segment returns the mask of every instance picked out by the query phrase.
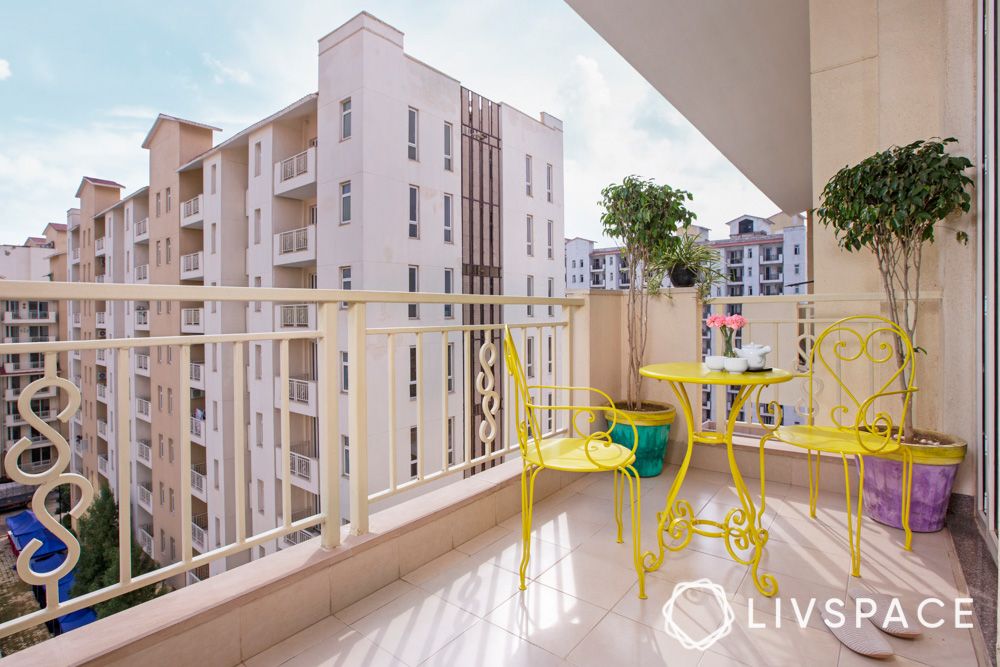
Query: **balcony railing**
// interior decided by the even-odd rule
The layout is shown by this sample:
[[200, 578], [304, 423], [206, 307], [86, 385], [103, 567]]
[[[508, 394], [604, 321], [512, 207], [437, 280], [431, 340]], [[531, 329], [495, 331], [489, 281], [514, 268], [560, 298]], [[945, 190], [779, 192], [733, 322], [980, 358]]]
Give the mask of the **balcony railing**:
[[23, 311], [15, 310], [13, 311], [6, 311], [3, 316], [4, 323], [20, 323], [31, 324], [33, 323], [46, 324], [56, 323], [56, 312], [51, 310], [27, 310]]
[[310, 304], [290, 304], [280, 306], [280, 325], [284, 328], [293, 328], [297, 327], [304, 328], [309, 326], [310, 322]]
[[[220, 547], [209, 545], [208, 518], [198, 514], [198, 489], [207, 486], [197, 466], [181, 477], [176, 512], [182, 525], [192, 525], [190, 540], [182, 538], [177, 561], [143, 575], [142, 586], [162, 581], [259, 546], [318, 532], [324, 545], [337, 546], [341, 533], [341, 436], [349, 438], [350, 485], [349, 514], [353, 533], [367, 534], [371, 503], [381, 503], [429, 485], [461, 479], [465, 472], [517, 454], [519, 448], [510, 423], [490, 435], [473, 410], [484, 402], [491, 417], [507, 387], [500, 363], [503, 353], [497, 324], [408, 326], [397, 328], [367, 325], [368, 306], [401, 309], [410, 302], [429, 304], [533, 305], [543, 312], [551, 304], [558, 315], [550, 321], [510, 322], [518, 339], [532, 335], [536, 351], [543, 349], [540, 336], [553, 336], [555, 349], [563, 351], [552, 372], [544, 375], [542, 358], [536, 359], [537, 378], [555, 384], [567, 384], [570, 327], [566, 310], [583, 304], [582, 300], [445, 294], [121, 284], [96, 287], [90, 284], [5, 281], [5, 297], [11, 299], [200, 302], [306, 304], [316, 310], [314, 326], [260, 333], [233, 333], [162, 338], [149, 336], [1, 345], [0, 355], [110, 350], [113, 359], [123, 350], [140, 350], [146, 356], [153, 347], [172, 346], [174, 362], [186, 384], [201, 360], [192, 355], [212, 343], [227, 371], [221, 395], [205, 399], [233, 403], [235, 423], [251, 423], [249, 431], [226, 424], [233, 460], [226, 473], [233, 476], [219, 491], [228, 495], [227, 505], [250, 487], [246, 438], [256, 436], [251, 416], [243, 412], [246, 393], [260, 389], [252, 374], [261, 372], [254, 355], [263, 342], [274, 346], [274, 374], [280, 400], [275, 410], [275, 434], [293, 428], [293, 406], [311, 405], [318, 425], [315, 452], [293, 451], [292, 437], [282, 437], [277, 447], [280, 478], [277, 497], [289, 498], [277, 511], [277, 528], [257, 530], [237, 511], [235, 532]], [[411, 345], [417, 352], [415, 407], [429, 415], [438, 404], [455, 437], [453, 451], [447, 452], [444, 427], [418, 421], [412, 465], [396, 466], [410, 446], [395, 435], [406, 425], [402, 408], [410, 403], [409, 383], [402, 381], [383, 391], [374, 387], [385, 378], [404, 378], [403, 365]], [[123, 580], [83, 597], [46, 605], [43, 610], [0, 623], [0, 637], [133, 590], [139, 581]], [[123, 374], [107, 408], [150, 422], [150, 400], [136, 393], [141, 386], [133, 374]], [[292, 488], [305, 482], [323, 502], [322, 509], [294, 512]], [[115, 465], [130, 466], [132, 457], [145, 461], [150, 455], [146, 441], [133, 448], [119, 444]], [[192, 443], [205, 436], [205, 422], [175, 405], [173, 419], [187, 418]], [[148, 479], [136, 482], [138, 507], [152, 513], [153, 493]], [[316, 348], [315, 370], [306, 379], [292, 374], [301, 372], [306, 346]], [[452, 349], [455, 362], [451, 392], [443, 383], [444, 357]], [[352, 361], [341, 378], [340, 353], [344, 345], [337, 332], [345, 326], [346, 350]], [[201, 324], [202, 310], [186, 308], [181, 324]], [[368, 371], [370, 349], [394, 350]], [[366, 474], [368, 457], [377, 455], [387, 463]], [[477, 389], [472, 364], [490, 381]], [[52, 592], [57, 586], [58, 572], [42, 579]], [[128, 544], [119, 545], [121, 561], [128, 561]], [[369, 393], [379, 392], [378, 405], [369, 406]], [[342, 388], [346, 393], [345, 419], [341, 417]], [[192, 449], [179, 455], [181, 461], [191, 461]], [[497, 413], [496, 421], [514, 419], [507, 413]], [[132, 474], [149, 474], [141, 465]], [[464, 434], [484, 434], [474, 441]], [[119, 512], [128, 511], [128, 503], [121, 503]], [[136, 309], [137, 321], [146, 312]], [[565, 420], [553, 427], [565, 429]]]
[[134, 279], [136, 283], [148, 283], [149, 279], [149, 265], [147, 264], [136, 265], [134, 271]]
[[150, 466], [152, 462], [151, 455], [151, 447], [148, 440], [137, 440], [136, 443], [137, 459]]
[[182, 333], [204, 333], [203, 318], [204, 308], [182, 308], [181, 329]]
[[77, 312], [76, 311], [73, 315], [73, 324], [76, 328], [77, 327], [81, 326], [81, 313]]
[[97, 434], [101, 437], [107, 438], [108, 430], [108, 425], [106, 421], [98, 418], [97, 423]]
[[95, 321], [97, 328], [106, 328], [106, 322], [107, 320], [105, 311], [97, 311], [95, 315]]
[[98, 400], [105, 402], [107, 401], [107, 385], [103, 383], [98, 383], [96, 386], [96, 393]]
[[79, 261], [80, 259], [80, 248], [75, 246], [72, 250], [71, 256], [74, 263]]
[[148, 354], [142, 353], [135, 353], [135, 366], [137, 374], [148, 377], [150, 373], [150, 358]]
[[308, 168], [308, 159], [307, 150], [286, 159], [281, 162], [281, 181], [286, 181], [305, 173]]
[[148, 218], [144, 218], [144, 219], [136, 221], [134, 227], [134, 243], [148, 242], [149, 238], [148, 222]]
[[315, 196], [316, 174], [316, 147], [311, 147], [303, 151], [274, 164], [274, 195], [279, 196], [302, 199]]
[[204, 362], [191, 362], [190, 367], [189, 377], [192, 387], [202, 389], [204, 388]]
[[153, 540], [152, 533], [153, 529], [151, 524], [144, 524], [136, 530], [137, 540], [141, 548], [151, 557], [153, 556]]
[[105, 237], [100, 237], [95, 240], [95, 255], [101, 256], [105, 254]]
[[182, 227], [200, 228], [203, 224], [202, 199], [202, 195], [198, 195], [182, 203], [181, 224]]
[[196, 279], [201, 278], [204, 274], [204, 270], [202, 265], [203, 251], [199, 251], [188, 254], [182, 256], [181, 279]]
[[149, 314], [148, 309], [142, 308], [136, 308], [134, 312], [135, 322], [136, 329], [142, 329], [149, 330]]
[[107, 478], [109, 475], [109, 464], [108, 457], [103, 455], [98, 455], [97, 459], [98, 465], [98, 471]]
[[199, 464], [193, 464], [191, 468], [191, 486], [193, 491], [203, 498], [207, 489], [206, 466], [203, 462]]

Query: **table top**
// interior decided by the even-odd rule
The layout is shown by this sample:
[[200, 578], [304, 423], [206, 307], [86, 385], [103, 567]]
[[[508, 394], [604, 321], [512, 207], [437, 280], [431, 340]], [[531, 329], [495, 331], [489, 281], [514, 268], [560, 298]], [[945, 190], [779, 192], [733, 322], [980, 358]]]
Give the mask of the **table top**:
[[795, 377], [793, 373], [777, 368], [764, 372], [752, 372], [736, 373], [708, 370], [701, 362], [671, 362], [643, 366], [640, 370], [641, 375], [652, 379], [679, 382], [685, 382], [714, 385], [763, 385], [781, 383], [789, 381]]

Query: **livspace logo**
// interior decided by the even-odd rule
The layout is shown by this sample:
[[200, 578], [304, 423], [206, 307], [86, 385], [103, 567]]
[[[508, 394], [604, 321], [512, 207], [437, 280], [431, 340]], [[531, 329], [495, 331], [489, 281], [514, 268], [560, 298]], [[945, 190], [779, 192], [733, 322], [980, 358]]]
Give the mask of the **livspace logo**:
[[[749, 631], [780, 627], [791, 622], [801, 628], [807, 627], [814, 614], [820, 614], [824, 623], [833, 630], [848, 626], [860, 628], [868, 622], [889, 631], [921, 627], [927, 629], [939, 628], [949, 623], [956, 629], [972, 629], [972, 598], [958, 598], [948, 601], [932, 597], [925, 598], [918, 603], [915, 611], [907, 612], [899, 598], [882, 595], [870, 597], [859, 595], [851, 599], [832, 598], [820, 601], [816, 598], [782, 600], [779, 596], [773, 599], [774, 609], [767, 612], [757, 609], [753, 598], [747, 599], [747, 617], [745, 626]], [[707, 579], [677, 583], [671, 596], [663, 606], [664, 631], [689, 649], [705, 651], [731, 632], [737, 615], [722, 586]], [[712, 598], [720, 610], [716, 627], [700, 638], [692, 637], [676, 620], [681, 613], [678, 609], [682, 596], [689, 591], [697, 591]], [[792, 611], [793, 618], [785, 618], [782, 612], [783, 604]], [[704, 604], [688, 599], [687, 604]]]

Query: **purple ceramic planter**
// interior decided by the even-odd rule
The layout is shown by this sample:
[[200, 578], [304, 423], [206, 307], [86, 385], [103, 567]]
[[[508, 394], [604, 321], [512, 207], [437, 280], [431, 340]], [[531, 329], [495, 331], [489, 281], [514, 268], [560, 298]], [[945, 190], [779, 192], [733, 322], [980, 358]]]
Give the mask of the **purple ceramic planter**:
[[[953, 483], [959, 465], [932, 465], [915, 463], [913, 467], [913, 480], [910, 513], [910, 529], [915, 532], [936, 532], [943, 528]], [[894, 528], [902, 529], [902, 461], [870, 456], [865, 458], [864, 503], [865, 512], [876, 521]]]

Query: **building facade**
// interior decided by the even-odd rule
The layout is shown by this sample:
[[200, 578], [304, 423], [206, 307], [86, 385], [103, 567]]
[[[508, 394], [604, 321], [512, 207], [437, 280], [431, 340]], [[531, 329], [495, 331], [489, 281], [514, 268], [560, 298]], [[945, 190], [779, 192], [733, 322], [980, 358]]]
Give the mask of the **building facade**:
[[[23, 471], [46, 469], [55, 458], [51, 440], [47, 436], [28, 424], [18, 410], [18, 401], [24, 388], [43, 375], [45, 368], [44, 354], [5, 355], [0, 362], [0, 400], [4, 406], [0, 414], [0, 459], [20, 438], [29, 438], [31, 445], [21, 456], [19, 465]], [[42, 236], [28, 238], [23, 245], [0, 245], [0, 280], [32, 280], [47, 281], [64, 274], [66, 262], [66, 225], [53, 223], [46, 226]], [[5, 343], [48, 341], [64, 339], [66, 335], [66, 313], [63, 305], [47, 301], [6, 300], [2, 301], [3, 339]], [[48, 388], [36, 393], [30, 402], [30, 409], [50, 427], [63, 434], [63, 425], [56, 417], [63, 405], [63, 398], [54, 389]], [[62, 372], [67, 367], [65, 355], [57, 355], [57, 369]]]
[[713, 287], [713, 296], [761, 296], [808, 293], [808, 280], [805, 225], [801, 215], [779, 213], [769, 218], [745, 215], [727, 222], [730, 237], [710, 243], [719, 252], [721, 261], [720, 271], [726, 278], [726, 282]]
[[[212, 126], [160, 114], [142, 145], [149, 151], [149, 185], [123, 198], [120, 184], [91, 178], [82, 180], [79, 213], [70, 218], [70, 280], [183, 285], [275, 287], [563, 296], [563, 141], [561, 121], [543, 112], [538, 119], [483, 97], [403, 51], [403, 33], [364, 12], [319, 40], [318, 90], [217, 144]], [[232, 541], [237, 519], [245, 515], [254, 534], [280, 525], [287, 501], [294, 519], [317, 512], [319, 500], [318, 427], [323, 415], [317, 403], [318, 350], [312, 340], [288, 341], [292, 495], [282, 495], [280, 345], [264, 339], [245, 348], [247, 388], [239, 407], [231, 384], [233, 357], [230, 345], [192, 344], [190, 377], [179, 376], [181, 347], [137, 348], [124, 366], [99, 352], [73, 354], [73, 373], [83, 391], [84, 408], [73, 426], [76, 468], [96, 483], [115, 488], [115, 447], [133, 447], [132, 501], [137, 541], [161, 564], [179, 559], [183, 530], [189, 530], [197, 553]], [[397, 484], [412, 478], [416, 448], [424, 443], [463, 442], [464, 406], [459, 380], [474, 373], [463, 353], [462, 323], [529, 322], [540, 326], [526, 332], [527, 354], [539, 382], [551, 380], [553, 342], [543, 325], [557, 321], [554, 309], [506, 306], [489, 313], [458, 306], [389, 305], [367, 307], [368, 328], [457, 327], [424, 353], [414, 335], [368, 337], [369, 396], [374, 404], [393, 392], [393, 419], [375, 413], [368, 418], [369, 486], [373, 491], [390, 486], [389, 470], [397, 470]], [[164, 336], [283, 331], [317, 327], [315, 305], [255, 303], [248, 307], [222, 302], [81, 302], [72, 312], [75, 338]], [[347, 309], [340, 312], [337, 378], [343, 392], [340, 403], [341, 508], [346, 521], [349, 483]], [[246, 433], [248, 471], [245, 508], [234, 506], [233, 445], [237, 430]], [[114, 391], [116, 373], [132, 374], [132, 410], [127, 433], [118, 433]], [[192, 526], [180, 526], [179, 478], [191, 474]], [[428, 466], [463, 455], [459, 448], [427, 445]], [[253, 550], [252, 559], [311, 535], [304, 531]], [[241, 562], [235, 557], [195, 572], [199, 579]], [[425, 395], [443, 397], [437, 406], [415, 400], [418, 370]], [[181, 449], [189, 439], [191, 470], [181, 470]], [[391, 344], [396, 376], [391, 383], [385, 372]], [[389, 463], [389, 440], [395, 441], [396, 461]]]

